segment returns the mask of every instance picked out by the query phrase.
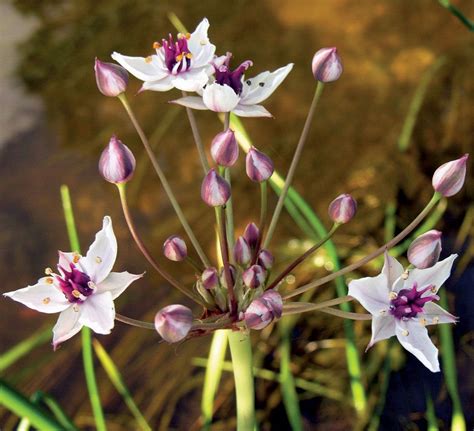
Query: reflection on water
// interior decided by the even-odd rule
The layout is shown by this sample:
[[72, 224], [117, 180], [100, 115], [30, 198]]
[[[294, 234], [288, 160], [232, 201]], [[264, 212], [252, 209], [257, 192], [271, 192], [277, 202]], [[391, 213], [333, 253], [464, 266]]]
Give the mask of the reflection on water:
[[[474, 95], [472, 35], [433, 1], [405, 2], [336, 1], [328, 2], [274, 0], [221, 2], [174, 2], [172, 6], [154, 1], [65, 2], [16, 0], [17, 7], [36, 16], [41, 26], [18, 51], [22, 57], [19, 71], [30, 90], [41, 97], [47, 109], [47, 120], [39, 115], [37, 126], [24, 134], [17, 133], [1, 155], [0, 257], [5, 292], [30, 283], [55, 259], [55, 248], [68, 249], [57, 190], [62, 182], [71, 186], [79, 230], [86, 245], [106, 213], [114, 218], [120, 246], [118, 267], [125, 263], [131, 272], [148, 269], [147, 277], [121, 298], [117, 306], [124, 314], [150, 319], [161, 305], [183, 300], [151, 272], [129, 241], [113, 186], [102, 182], [95, 170], [99, 152], [114, 132], [141, 158], [144, 153], [117, 100], [103, 97], [96, 89], [93, 73], [94, 56], [106, 61], [113, 50], [134, 55], [150, 54], [152, 43], [173, 30], [166, 13], [175, 11], [190, 29], [205, 15], [211, 20], [210, 36], [221, 54], [231, 49], [237, 61], [254, 59], [251, 75], [295, 61], [294, 71], [267, 103], [276, 120], [250, 119], [244, 121], [256, 145], [266, 151], [275, 161], [277, 169], [285, 173], [301, 129], [314, 85], [309, 65], [314, 51], [325, 44], [338, 46], [346, 68], [342, 80], [326, 86], [309, 141], [294, 183], [325, 221], [327, 203], [340, 192], [352, 192], [359, 202], [359, 216], [335, 238], [345, 257], [356, 247], [365, 250], [381, 242], [385, 204], [395, 198], [400, 202], [399, 225], [405, 225], [430, 197], [430, 175], [438, 164], [474, 148], [472, 100]], [[119, 325], [110, 337], [100, 337], [120, 367], [147, 419], [166, 430], [169, 420], [179, 429], [189, 429], [197, 423], [201, 372], [188, 366], [191, 356], [205, 355], [210, 340], [195, 340], [176, 348], [157, 344], [158, 336]], [[152, 142], [191, 223], [208, 252], [213, 255], [213, 215], [199, 199], [201, 172], [187, 121], [182, 111], [170, 116], [168, 102], [179, 94], [148, 92], [130, 98]], [[54, 355], [46, 345], [18, 365], [12, 370], [12, 382], [29, 392], [41, 388], [55, 395], [85, 429], [92, 426], [79, 358], [79, 339], [68, 342]], [[308, 354], [305, 341], [343, 337], [340, 321], [313, 315], [295, 334], [295, 373], [345, 392], [347, 381], [341, 349], [320, 349]], [[159, 256], [163, 240], [171, 233], [183, 233], [151, 170], [146, 165], [132, 184], [137, 222], [151, 249]], [[395, 146], [411, 99], [424, 72], [443, 54], [448, 59], [432, 81], [422, 105], [409, 150], [401, 155]], [[50, 319], [1, 300], [3, 348], [13, 344]], [[348, 429], [353, 416], [349, 407], [313, 396], [302, 404], [309, 425], [331, 423], [332, 429]], [[237, 229], [258, 216], [257, 188], [243, 174], [242, 157], [233, 180]], [[262, 381], [258, 386], [259, 408], [263, 409], [262, 429], [268, 429], [269, 423], [287, 423], [276, 384]], [[100, 386], [112, 430], [130, 429], [131, 419], [103, 373], [99, 370]], [[452, 200], [446, 230], [457, 230], [473, 186], [472, 176], [465, 192]], [[269, 342], [257, 346], [257, 357], [268, 367], [278, 367], [278, 356], [271, 353], [277, 340], [276, 334], [264, 333]], [[218, 418], [233, 416], [232, 383], [227, 375], [222, 386]], [[205, 143], [222, 127], [212, 113], [196, 113]], [[285, 214], [278, 232], [281, 254], [288, 239], [303, 236]], [[191, 284], [194, 278], [177, 264], [170, 264], [169, 269]], [[308, 280], [315, 269], [308, 264], [298, 275]], [[355, 325], [365, 343], [367, 326]], [[474, 15], [470, 2], [463, 1], [466, 12]], [[132, 78], [131, 96], [140, 84]], [[298, 250], [286, 250], [289, 260]], [[329, 288], [318, 295], [332, 297]], [[163, 134], [163, 122], [171, 123]], [[179, 414], [185, 405], [187, 415]]]

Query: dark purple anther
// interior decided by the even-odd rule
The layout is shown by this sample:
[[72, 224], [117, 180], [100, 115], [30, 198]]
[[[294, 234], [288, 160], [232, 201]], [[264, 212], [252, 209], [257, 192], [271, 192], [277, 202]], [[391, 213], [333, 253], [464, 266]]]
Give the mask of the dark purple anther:
[[435, 295], [422, 296], [425, 292], [433, 290], [434, 286], [430, 285], [420, 290], [416, 289], [418, 288], [416, 281], [411, 289], [403, 289], [399, 291], [397, 297], [390, 301], [390, 313], [399, 320], [412, 318], [416, 317], [418, 313], [422, 313], [424, 304], [432, 301], [439, 300], [439, 296]]
[[221, 85], [228, 85], [234, 90], [237, 95], [241, 94], [243, 86], [242, 79], [244, 74], [247, 69], [253, 65], [252, 61], [248, 60], [244, 62], [234, 70], [232, 71], [229, 66], [232, 55], [231, 53], [227, 53], [224, 62], [220, 65], [214, 64], [215, 72], [215, 82]]

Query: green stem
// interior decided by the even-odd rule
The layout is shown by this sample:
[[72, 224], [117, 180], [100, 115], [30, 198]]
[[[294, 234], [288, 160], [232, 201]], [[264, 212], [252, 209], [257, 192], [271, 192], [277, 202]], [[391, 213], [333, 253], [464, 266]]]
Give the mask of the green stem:
[[460, 9], [451, 4], [450, 0], [438, 0], [441, 5], [451, 12], [454, 16], [460, 20], [462, 24], [466, 26], [470, 31], [474, 31], [474, 22], [464, 15]]
[[264, 233], [265, 228], [267, 213], [268, 200], [267, 185], [267, 181], [264, 181], [260, 183], [260, 194], [261, 198], [260, 213], [260, 222], [259, 226], [260, 230], [260, 235], [261, 237]]
[[[92, 341], [91, 330], [84, 326], [81, 333], [82, 343], [82, 353], [85, 376], [88, 390], [96, 425], [97, 431], [106, 431], [106, 425], [103, 412], [95, 375], [92, 350]], [[80, 246], [74, 219], [74, 215], [68, 186], [62, 185], [60, 189], [63, 208], [69, 239], [72, 251], [80, 253]]]
[[229, 332], [228, 336], [233, 366], [236, 396], [237, 420], [237, 431], [253, 431], [256, 425], [255, 410], [255, 402], [254, 381], [252, 357], [252, 349], [249, 334], [241, 332]]
[[[234, 247], [235, 241], [234, 225], [233, 204], [232, 194], [227, 202], [225, 207], [226, 221], [227, 237], [229, 250], [231, 250], [230, 259], [233, 263], [233, 255], [232, 251]], [[230, 169], [226, 168], [224, 172], [224, 176], [229, 185], [231, 188], [231, 176]]]

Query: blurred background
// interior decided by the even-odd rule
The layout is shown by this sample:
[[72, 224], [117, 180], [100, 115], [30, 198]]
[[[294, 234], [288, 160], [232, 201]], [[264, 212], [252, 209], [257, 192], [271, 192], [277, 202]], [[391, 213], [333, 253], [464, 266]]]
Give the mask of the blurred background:
[[[437, 166], [474, 150], [474, 33], [435, 0], [404, 1], [296, 0], [174, 1], [4, 0], [0, 5], [1, 41], [0, 85], [3, 102], [0, 117], [0, 267], [3, 293], [35, 283], [46, 267], [55, 265], [57, 249], [69, 250], [59, 193], [61, 183], [70, 187], [82, 248], [89, 246], [105, 214], [112, 215], [119, 244], [119, 257], [115, 267], [148, 274], [116, 302], [119, 313], [150, 321], [159, 308], [170, 303], [188, 303], [157, 276], [137, 251], [125, 226], [115, 188], [102, 180], [97, 171], [98, 156], [113, 133], [133, 149], [139, 166], [129, 189], [133, 212], [146, 243], [160, 260], [163, 241], [171, 234], [184, 235], [119, 101], [102, 96], [96, 88], [93, 70], [94, 57], [110, 62], [110, 52], [141, 56], [151, 55], [153, 42], [175, 31], [167, 16], [174, 11], [191, 31], [204, 16], [211, 21], [210, 38], [220, 54], [233, 51], [235, 63], [252, 58], [254, 64], [247, 76], [295, 62], [292, 73], [265, 105], [276, 119], [243, 119], [254, 144], [272, 157], [279, 172], [286, 173], [312, 97], [314, 83], [310, 66], [313, 53], [322, 46], [337, 46], [346, 68], [341, 79], [325, 88], [294, 184], [328, 227], [327, 204], [340, 193], [352, 193], [360, 205], [357, 217], [334, 237], [342, 261], [347, 264], [383, 244], [388, 214], [396, 232], [415, 217], [432, 195], [431, 176]], [[449, 429], [453, 403], [442, 373], [432, 374], [396, 344], [382, 343], [364, 355], [370, 335], [370, 324], [361, 321], [354, 324], [369, 404], [368, 418], [357, 420], [351, 405], [343, 323], [339, 318], [308, 314], [290, 324], [291, 358], [290, 369], [301, 385], [297, 387], [304, 429], [427, 429], [427, 401], [431, 400], [440, 429]], [[160, 344], [158, 334], [117, 324], [111, 335], [98, 337], [123, 374], [132, 395], [153, 429], [199, 430], [201, 391], [204, 370], [194, 358], [207, 356], [211, 338], [194, 339], [177, 347]], [[184, 109], [167, 104], [178, 92], [136, 94], [141, 82], [131, 77], [128, 97], [143, 126], [195, 232], [209, 254], [214, 257], [213, 213], [200, 199], [201, 169]], [[450, 199], [437, 228], [444, 231], [444, 254], [463, 251], [447, 287], [450, 311], [462, 319], [453, 329], [460, 396], [469, 430], [473, 428], [474, 382], [473, 368], [474, 292], [473, 165], [469, 159], [467, 183], [460, 193]], [[70, 340], [54, 353], [46, 336], [39, 346], [2, 372], [3, 378], [28, 396], [41, 389], [56, 398], [81, 430], [95, 429], [82, 370], [79, 336]], [[34, 333], [43, 334], [55, 321], [55, 316], [40, 314], [4, 298], [0, 302], [0, 351], [4, 352]], [[278, 382], [259, 378], [256, 385], [258, 415], [262, 430], [291, 430]], [[258, 188], [245, 176], [242, 156], [232, 176], [237, 231], [258, 218]], [[272, 245], [281, 268], [313, 243], [284, 212]], [[109, 430], [136, 430], [134, 420], [100, 366], [96, 369]], [[279, 373], [281, 330], [276, 325], [253, 335], [257, 367]], [[217, 395], [214, 430], [234, 429], [233, 375], [225, 372]], [[297, 286], [333, 269], [323, 249], [294, 274]], [[195, 113], [205, 144], [222, 128], [212, 112]], [[170, 261], [166, 267], [184, 282], [192, 285], [195, 276], [183, 266]], [[0, 429], [13, 430], [18, 419], [0, 407]], [[314, 293], [313, 301], [335, 297], [334, 286], [327, 284]], [[466, 16], [474, 17], [474, 3], [468, 0], [454, 2]], [[379, 270], [374, 263], [350, 277], [373, 275]], [[432, 329], [434, 342], [439, 343], [437, 328]]]

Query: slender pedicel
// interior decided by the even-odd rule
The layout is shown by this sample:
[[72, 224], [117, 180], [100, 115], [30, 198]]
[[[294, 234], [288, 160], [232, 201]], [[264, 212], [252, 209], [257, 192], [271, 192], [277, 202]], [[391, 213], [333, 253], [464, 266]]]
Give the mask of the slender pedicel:
[[269, 226], [268, 232], [263, 243], [263, 248], [267, 248], [271, 240], [282, 209], [298, 163], [302, 153], [303, 148], [308, 136], [313, 117], [314, 117], [315, 110], [324, 87], [323, 83], [318, 81], [313, 99], [298, 143], [286, 178], [284, 186], [279, 198]]
[[288, 274], [308, 257], [318, 249], [326, 242], [331, 238], [337, 229], [340, 225], [339, 223], [335, 223], [332, 227], [330, 231], [328, 232], [327, 236], [323, 238], [305, 252], [301, 256], [296, 259], [278, 276], [275, 279], [266, 289], [271, 289], [277, 286]]
[[390, 241], [372, 253], [361, 259], [353, 264], [327, 276], [309, 283], [283, 296], [283, 299], [288, 299], [333, 280], [334, 279], [350, 272], [369, 262], [394, 246], [409, 234], [428, 214], [441, 198], [441, 194], [436, 192], [435, 192], [430, 201], [426, 206], [410, 224], [406, 228]]
[[130, 118], [143, 144], [153, 166], [174, 209], [182, 225], [202, 262], [206, 267], [211, 265], [193, 232], [185, 217], [179, 204], [176, 199], [164, 174], [150, 146], [147, 138], [136, 118], [132, 110], [124, 93], [121, 93], [118, 97]]
[[294, 302], [290, 302], [284, 303], [283, 310], [283, 314], [294, 314], [302, 312], [312, 311], [334, 306], [344, 303], [352, 301], [354, 298], [350, 296], [345, 296], [338, 298], [336, 298], [318, 303]]
[[156, 271], [173, 286], [179, 290], [184, 294], [197, 303], [203, 306], [205, 306], [203, 302], [193, 294], [190, 292], [169, 274], [161, 268], [152, 256], [137, 233], [131, 214], [129, 210], [126, 195], [126, 187], [125, 182], [121, 184], [117, 184], [117, 188], [119, 192], [122, 207], [125, 218], [131, 234], [141, 252]]
[[127, 317], [116, 312], [115, 316], [115, 320], [116, 320], [129, 325], [145, 329], [156, 330], [154, 324], [152, 323], [142, 321]]
[[[372, 320], [372, 314], [362, 313], [348, 312], [338, 309], [330, 307], [325, 307], [323, 308], [319, 308], [315, 310], [307, 310], [310, 311], [316, 311], [325, 313], [333, 315], [339, 317], [352, 320]], [[284, 315], [298, 314], [302, 312], [294, 310], [296, 311], [284, 311], [283, 314]]]
[[[228, 246], [230, 250], [234, 250], [233, 249], [235, 242], [234, 222], [233, 211], [233, 204], [232, 193], [226, 205], [225, 210], [227, 221], [227, 234]], [[229, 129], [230, 119], [230, 113], [224, 113], [224, 132]], [[231, 168], [227, 167], [224, 172], [224, 177], [228, 183], [231, 189], [231, 174], [230, 169]], [[233, 260], [233, 256], [231, 256], [231, 263]]]

